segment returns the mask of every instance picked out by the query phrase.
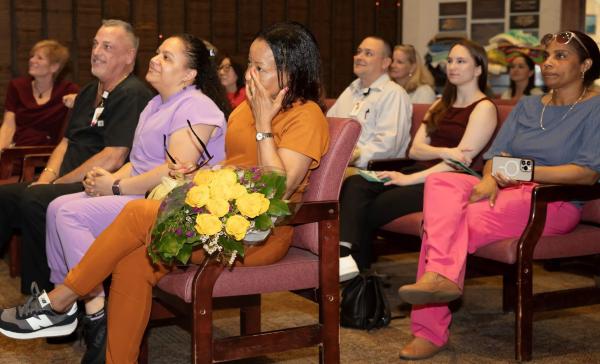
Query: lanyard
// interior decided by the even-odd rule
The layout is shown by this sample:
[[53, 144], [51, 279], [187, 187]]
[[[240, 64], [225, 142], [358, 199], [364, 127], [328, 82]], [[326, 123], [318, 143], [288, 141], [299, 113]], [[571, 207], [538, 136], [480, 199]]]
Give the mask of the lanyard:
[[109, 91], [104, 91], [102, 94], [101, 99], [99, 105], [95, 108], [94, 112], [93, 117], [90, 124], [91, 127], [98, 125], [98, 127], [102, 127], [104, 125], [104, 121], [99, 119], [104, 109], [104, 104], [107, 99], [109, 95]]

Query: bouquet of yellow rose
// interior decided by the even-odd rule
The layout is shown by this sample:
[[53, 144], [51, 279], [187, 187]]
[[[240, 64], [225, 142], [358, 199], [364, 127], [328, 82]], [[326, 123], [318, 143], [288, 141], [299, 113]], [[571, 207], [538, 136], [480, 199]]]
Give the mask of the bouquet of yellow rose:
[[152, 240], [148, 248], [149, 255], [155, 263], [161, 261], [171, 265], [176, 260], [184, 264], [188, 262], [193, 250], [198, 247], [204, 249], [206, 253], [222, 262], [232, 265], [237, 257], [244, 257], [244, 239], [256, 241], [256, 233], [264, 232], [262, 239], [266, 237], [274, 225], [274, 221], [279, 217], [291, 214], [288, 205], [282, 198], [286, 187], [286, 176], [276, 171], [267, 171], [261, 168], [247, 168], [223, 167], [219, 169], [202, 169], [195, 174], [192, 181], [172, 190], [161, 203], [157, 220], [151, 234]]

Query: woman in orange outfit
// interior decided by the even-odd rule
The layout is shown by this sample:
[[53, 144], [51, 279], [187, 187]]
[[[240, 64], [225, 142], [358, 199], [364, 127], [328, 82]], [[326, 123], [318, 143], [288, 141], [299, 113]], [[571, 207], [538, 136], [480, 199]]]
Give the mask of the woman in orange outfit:
[[[321, 94], [320, 69], [320, 55], [313, 35], [302, 25], [287, 22], [275, 24], [258, 35], [251, 45], [249, 53], [249, 65], [246, 75], [247, 101], [241, 104], [230, 116], [226, 138], [226, 164], [241, 166], [269, 166], [284, 170], [287, 176], [286, 197], [296, 201], [300, 198], [311, 170], [317, 167], [328, 146], [328, 125], [319, 103]], [[112, 273], [112, 282], [109, 295], [108, 336], [106, 355], [106, 363], [133, 363], [137, 361], [140, 343], [149, 318], [153, 286], [170, 270], [170, 266], [152, 264], [147, 254], [150, 233], [158, 212], [159, 202], [150, 200], [137, 200], [127, 204], [112, 224], [97, 238], [79, 264], [70, 271], [62, 285], [58, 285], [53, 291], [32, 296], [24, 305], [0, 311], [0, 332], [18, 338], [18, 332], [34, 325], [40, 333], [37, 337], [66, 335], [73, 331], [76, 324], [76, 300], [87, 295]], [[285, 255], [291, 242], [292, 229], [289, 225], [276, 228], [264, 245], [247, 248], [242, 265], [253, 266], [274, 263]], [[200, 263], [204, 256], [203, 251], [196, 251], [192, 256], [192, 263]], [[37, 321], [31, 325], [25, 321], [34, 316]]]

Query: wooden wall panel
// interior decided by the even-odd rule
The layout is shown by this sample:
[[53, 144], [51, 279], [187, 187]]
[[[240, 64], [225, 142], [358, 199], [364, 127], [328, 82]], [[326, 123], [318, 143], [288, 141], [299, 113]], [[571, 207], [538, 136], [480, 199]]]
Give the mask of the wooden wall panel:
[[287, 20], [294, 21], [304, 24], [309, 24], [309, 19], [310, 15], [309, 10], [310, 8], [308, 0], [300, 0], [296, 1], [287, 1]]
[[48, 39], [55, 39], [67, 47], [71, 53], [71, 58], [63, 72], [66, 79], [73, 79], [74, 62], [72, 61], [78, 59], [77, 55], [72, 53], [76, 45], [74, 41], [71, 17], [72, 11], [72, 0], [53, 0], [47, 2], [47, 15], [46, 13], [47, 25], [46, 31]]
[[186, 3], [187, 8], [185, 13], [187, 21], [186, 22], [187, 28], [185, 31], [210, 41], [211, 39], [211, 0], [187, 0]]
[[186, 20], [184, 7], [185, 1], [183, 0], [158, 0], [158, 24], [159, 34], [165, 38], [175, 34], [182, 33], [185, 31]]
[[101, 2], [93, 0], [77, 0], [74, 11], [77, 21], [75, 31], [77, 35], [78, 68], [76, 68], [76, 79], [79, 84], [83, 85], [91, 81], [93, 77], [91, 73], [90, 56], [91, 46], [95, 35], [102, 21], [101, 12]]
[[320, 47], [323, 64], [324, 87], [330, 97], [336, 97], [355, 77], [352, 72], [352, 57], [355, 49], [361, 39], [370, 34], [376, 34], [387, 38], [393, 45], [401, 41], [401, 0], [0, 0], [0, 40], [4, 46], [0, 48], [0, 105], [2, 107], [7, 81], [14, 76], [26, 74], [27, 60], [30, 47], [45, 36], [55, 38], [69, 46], [72, 58], [70, 78], [82, 85], [91, 80], [89, 59], [92, 40], [103, 19], [116, 18], [131, 22], [140, 38], [140, 45], [135, 71], [138, 76], [144, 77], [150, 60], [160, 42], [160, 35], [166, 36], [185, 31], [210, 41], [223, 52], [227, 52], [238, 62], [246, 63], [249, 45], [259, 30], [277, 21], [291, 20], [306, 24], [315, 35]]
[[145, 0], [132, 0], [132, 24], [136, 32], [140, 39], [140, 44], [136, 61], [135, 73], [143, 80], [148, 68], [149, 61], [154, 55], [159, 44], [159, 34], [157, 14], [158, 10], [158, 2]]
[[0, 44], [3, 44], [0, 48], [0, 105], [4, 105], [4, 101], [6, 96], [6, 91], [9, 80], [13, 77], [13, 73], [11, 69], [12, 59], [12, 45], [13, 43], [11, 35], [11, 7], [9, 1], [2, 1], [0, 4]]
[[211, 22], [212, 26], [210, 40], [219, 49], [227, 50], [231, 53], [236, 50], [237, 40], [237, 18], [238, 20], [237, 4], [237, 0], [220, 0], [212, 2], [212, 8], [211, 15], [213, 19]]
[[[286, 9], [288, 3], [294, 0], [282, 0], [276, 1], [262, 0], [262, 14], [263, 12], [262, 21], [262, 25], [268, 25], [274, 23], [278, 21], [288, 20], [286, 14]], [[296, 1], [303, 1], [301, 0], [295, 0]]]
[[131, 13], [131, 1], [127, 0], [103, 0], [103, 5], [101, 14], [103, 19], [119, 19], [130, 22], [132, 14]]
[[354, 6], [348, 6], [350, 2], [343, 0], [333, 0], [332, 19], [332, 33], [331, 56], [330, 71], [331, 75], [328, 96], [336, 98], [355, 77], [352, 72], [352, 66], [354, 50], [360, 41], [356, 39], [354, 34], [355, 22]]
[[42, 2], [39, 0], [20, 0], [15, 2], [14, 14], [16, 25], [17, 38], [16, 42], [16, 67], [18, 74], [26, 74], [28, 67], [29, 52], [32, 46], [38, 41], [43, 38], [42, 29]]
[[237, 54], [236, 61], [243, 64], [248, 62], [247, 51], [253, 39], [261, 29], [262, 25], [261, 19], [262, 15], [261, 0], [239, 0], [238, 7], [238, 13], [244, 20], [238, 22], [238, 43], [235, 50], [223, 49], [230, 54]]

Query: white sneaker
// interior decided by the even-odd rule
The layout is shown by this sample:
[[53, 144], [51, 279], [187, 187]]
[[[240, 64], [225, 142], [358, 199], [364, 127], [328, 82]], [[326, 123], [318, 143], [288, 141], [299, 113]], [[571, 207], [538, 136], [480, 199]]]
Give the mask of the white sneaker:
[[345, 257], [340, 257], [339, 264], [339, 277], [340, 275], [339, 281], [342, 282], [349, 280], [355, 277], [359, 274], [359, 270], [357, 265], [355, 261], [350, 254]]

